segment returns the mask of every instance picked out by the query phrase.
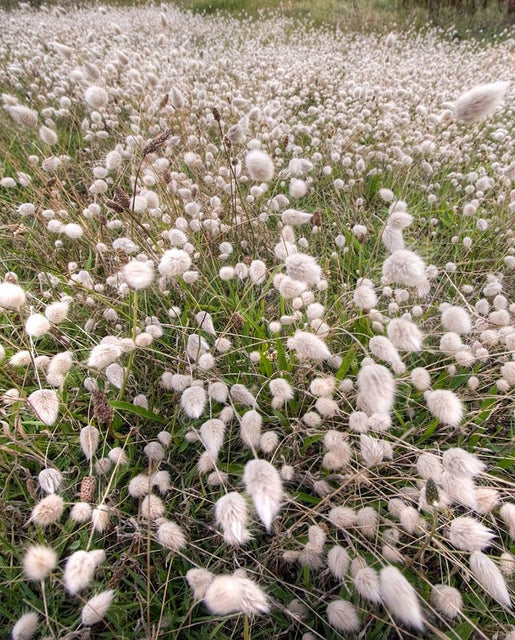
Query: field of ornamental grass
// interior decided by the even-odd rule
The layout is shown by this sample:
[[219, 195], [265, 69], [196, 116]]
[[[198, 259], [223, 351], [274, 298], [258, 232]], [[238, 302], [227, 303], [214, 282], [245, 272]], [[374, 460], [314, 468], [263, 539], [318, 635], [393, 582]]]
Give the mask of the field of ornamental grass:
[[0, 638], [62, 640], [224, 640], [407, 639], [512, 640], [515, 561], [514, 426], [515, 352], [515, 38], [451, 40], [439, 31], [356, 32], [330, 28], [278, 14], [243, 17], [198, 14], [170, 5], [139, 7], [35, 8], [22, 4], [0, 18]]

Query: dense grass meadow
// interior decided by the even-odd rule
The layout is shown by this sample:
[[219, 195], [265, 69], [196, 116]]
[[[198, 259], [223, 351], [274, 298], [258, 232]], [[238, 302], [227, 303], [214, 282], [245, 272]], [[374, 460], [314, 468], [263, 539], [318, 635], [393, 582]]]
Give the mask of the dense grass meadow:
[[265, 12], [266, 2], [245, 14], [222, 2], [219, 11], [197, 1], [159, 6], [13, 7], [0, 17], [0, 638], [74, 640], [230, 640], [406, 639], [514, 640], [515, 468], [515, 40], [505, 21], [493, 36], [464, 38], [468, 26], [417, 29], [376, 19], [334, 23], [308, 10]]

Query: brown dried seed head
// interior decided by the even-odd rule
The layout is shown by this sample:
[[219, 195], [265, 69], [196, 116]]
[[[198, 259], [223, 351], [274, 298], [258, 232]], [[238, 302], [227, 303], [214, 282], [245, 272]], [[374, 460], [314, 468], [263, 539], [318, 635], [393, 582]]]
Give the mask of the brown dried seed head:
[[106, 202], [106, 206], [114, 211], [118, 213], [123, 213], [125, 209], [122, 205], [113, 200], [109, 200], [107, 201]]
[[170, 136], [172, 132], [171, 128], [168, 127], [146, 144], [143, 150], [143, 154], [145, 155], [153, 153], [159, 149], [166, 141]]
[[124, 564], [123, 564], [115, 570], [108, 583], [106, 589], [115, 589], [119, 584], [126, 571]]
[[36, 500], [37, 496], [37, 487], [35, 482], [32, 477], [27, 477], [26, 482], [26, 487], [29, 494], [32, 499]]
[[96, 478], [92, 476], [85, 476], [81, 482], [80, 491], [80, 500], [83, 502], [90, 503], [94, 501], [94, 497], [96, 486]]
[[117, 186], [115, 189], [115, 195], [116, 195], [115, 199], [117, 203], [125, 209], [130, 209], [130, 198], [126, 192], [121, 187]]
[[215, 107], [212, 108], [212, 113], [214, 118], [216, 122], [220, 122], [221, 120], [221, 116], [219, 110]]
[[114, 411], [108, 402], [107, 398], [101, 390], [96, 390], [92, 392], [93, 412], [99, 424], [103, 424], [110, 425], [114, 417]]
[[240, 314], [236, 312], [231, 316], [231, 321], [232, 327], [236, 330], [238, 330], [242, 328], [244, 324], [244, 317]]
[[169, 95], [170, 94], [166, 93], [161, 100], [160, 104], [159, 105], [159, 109], [163, 109], [168, 103], [169, 99]]
[[322, 223], [322, 217], [319, 211], [314, 211], [312, 219], [312, 222], [313, 226], [320, 226]]

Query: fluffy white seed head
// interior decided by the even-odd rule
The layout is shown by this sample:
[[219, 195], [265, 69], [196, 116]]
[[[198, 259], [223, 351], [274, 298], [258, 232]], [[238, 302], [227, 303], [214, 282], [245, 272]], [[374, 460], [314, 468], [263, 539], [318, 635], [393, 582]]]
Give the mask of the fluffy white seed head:
[[234, 402], [243, 405], [248, 406], [255, 407], [256, 403], [256, 400], [254, 396], [245, 385], [237, 383], [237, 384], [232, 385], [229, 392], [231, 397]]
[[44, 492], [49, 494], [56, 493], [59, 489], [62, 483], [63, 479], [62, 475], [59, 470], [50, 468], [42, 470], [38, 475], [38, 482], [41, 488]]
[[208, 586], [214, 580], [214, 575], [205, 569], [190, 569], [186, 574], [186, 579], [193, 593], [194, 600], [201, 600], [204, 596]]
[[69, 516], [71, 520], [79, 524], [82, 524], [89, 521], [91, 519], [92, 511], [92, 507], [88, 503], [84, 502], [76, 502], [73, 506], [70, 512]]
[[454, 355], [463, 349], [463, 344], [460, 337], [457, 333], [453, 332], [447, 332], [440, 338], [440, 351], [446, 355]]
[[354, 411], [349, 416], [349, 428], [353, 431], [357, 433], [364, 433], [368, 432], [369, 426], [368, 428], [369, 419], [367, 414], [363, 411]]
[[393, 407], [395, 392], [395, 383], [392, 374], [384, 366], [376, 364], [368, 364], [361, 367], [358, 377], [358, 387], [359, 393], [358, 400], [358, 404], [361, 409], [370, 415], [374, 413], [383, 414], [389, 414]]
[[398, 202], [391, 206], [390, 214], [387, 220], [387, 226], [391, 227], [397, 230], [402, 230], [410, 226], [413, 221], [413, 217], [405, 210], [402, 209], [397, 205], [401, 204]]
[[336, 545], [331, 548], [327, 556], [327, 562], [329, 571], [339, 580], [343, 580], [347, 573], [350, 565], [351, 559], [347, 551], [342, 546]]
[[50, 426], [56, 422], [59, 410], [59, 401], [56, 392], [52, 390], [43, 390], [45, 389], [35, 391], [28, 396], [28, 402], [31, 407], [38, 417], [45, 425]]
[[292, 178], [289, 185], [289, 193], [292, 198], [301, 198], [305, 196], [307, 192], [307, 185], [305, 181], [297, 178]]
[[101, 87], [97, 86], [90, 86], [85, 92], [84, 97], [87, 104], [93, 109], [97, 110], [103, 108], [107, 104], [108, 100], [108, 95], [105, 89]]
[[439, 421], [445, 425], [456, 427], [461, 423], [463, 416], [463, 405], [455, 393], [449, 390], [438, 390], [434, 391], [425, 391], [425, 397], [428, 409]]
[[137, 290], [144, 289], [150, 286], [154, 278], [154, 269], [152, 263], [148, 261], [146, 262], [135, 260], [131, 260], [122, 268], [122, 274], [125, 281], [130, 288]]
[[393, 450], [390, 444], [386, 441], [371, 437], [365, 434], [360, 434], [360, 454], [366, 466], [371, 467], [381, 463], [385, 458], [389, 459], [393, 459]]
[[114, 595], [114, 590], [108, 590], [100, 593], [88, 600], [82, 609], [81, 615], [82, 619], [82, 623], [86, 626], [91, 626], [101, 621], [105, 616], [112, 602]]
[[37, 112], [24, 105], [14, 105], [9, 108], [8, 111], [9, 114], [16, 124], [20, 126], [25, 127], [29, 129], [36, 129], [38, 122], [38, 116]]
[[495, 489], [488, 487], [481, 486], [476, 488], [476, 496], [477, 504], [476, 511], [480, 514], [485, 515], [489, 513], [499, 505], [500, 499], [499, 492]]
[[262, 423], [262, 417], [256, 410], [250, 410], [241, 416], [240, 425], [240, 435], [242, 440], [246, 446], [252, 449], [256, 449], [259, 445], [261, 435]]
[[74, 595], [87, 588], [90, 583], [93, 579], [96, 568], [105, 557], [105, 553], [101, 550], [94, 552], [80, 550], [73, 553], [68, 559], [64, 568], [63, 579], [66, 590], [71, 594]]
[[103, 369], [120, 357], [122, 353], [121, 347], [117, 344], [108, 342], [103, 342], [103, 343], [96, 345], [92, 350], [88, 359], [87, 364], [88, 367], [96, 369]]
[[502, 102], [509, 82], [500, 81], [494, 83], [482, 84], [475, 87], [460, 95], [456, 101], [455, 106], [455, 115], [456, 119], [469, 123], [482, 120], [491, 114]]
[[266, 431], [261, 435], [259, 443], [259, 447], [262, 452], [267, 455], [271, 455], [277, 448], [280, 440], [278, 434], [274, 431], [268, 430], [270, 431]]
[[439, 480], [443, 471], [443, 466], [436, 455], [429, 453], [421, 453], [418, 458], [416, 465], [417, 471], [424, 480], [433, 479], [435, 482]]
[[226, 384], [221, 381], [209, 383], [208, 390], [208, 396], [213, 400], [222, 404], [226, 403], [228, 395], [228, 388]]
[[247, 504], [243, 496], [236, 492], [230, 492], [218, 500], [215, 505], [215, 519], [216, 523], [222, 530], [225, 542], [231, 546], [238, 546], [244, 544], [250, 540], [251, 536], [247, 528], [248, 510]]
[[396, 373], [404, 373], [405, 367], [401, 360], [400, 355], [396, 348], [390, 340], [383, 336], [375, 336], [369, 340], [369, 348], [372, 354], [377, 358], [391, 365]]
[[382, 269], [384, 284], [392, 283], [415, 287], [421, 292], [427, 289], [426, 267], [424, 262], [421, 257], [411, 251], [403, 249], [394, 252], [384, 261]]
[[509, 534], [512, 540], [515, 540], [515, 503], [508, 502], [503, 504], [500, 510], [500, 515], [504, 522], [508, 528]]
[[424, 630], [424, 624], [421, 610], [416, 593], [413, 587], [398, 569], [392, 566], [386, 566], [380, 572], [380, 581], [383, 604], [390, 614], [399, 622], [420, 631]]
[[200, 329], [213, 336], [216, 336], [216, 333], [211, 315], [207, 311], [203, 311], [195, 314], [195, 319]]
[[417, 326], [412, 322], [404, 318], [398, 318], [390, 321], [387, 326], [387, 335], [395, 347], [401, 351], [412, 352], [417, 352], [421, 350], [423, 337], [421, 332]]
[[35, 545], [28, 548], [23, 559], [23, 567], [25, 575], [29, 581], [39, 581], [43, 580], [54, 570], [57, 565], [57, 554], [49, 547], [41, 545]]
[[354, 302], [357, 307], [364, 310], [369, 310], [375, 307], [377, 303], [377, 296], [372, 286], [362, 284], [357, 287], [354, 292], [353, 297]]
[[361, 533], [368, 538], [372, 539], [376, 536], [379, 524], [379, 513], [372, 507], [364, 507], [357, 511], [356, 518], [356, 522], [355, 526], [359, 531]]
[[272, 396], [271, 406], [275, 409], [281, 408], [283, 406], [294, 397], [294, 391], [288, 381], [282, 378], [276, 378], [269, 383], [270, 392]]
[[469, 334], [472, 328], [472, 322], [469, 313], [463, 307], [455, 306], [448, 306], [443, 310], [441, 317], [441, 322], [444, 329], [449, 332], [453, 332], [457, 334]]
[[203, 423], [200, 429], [200, 435], [201, 441], [205, 448], [215, 459], [218, 457], [218, 453], [223, 444], [225, 429], [225, 423], [219, 419], [210, 419]]
[[[511, 361], [506, 363], [501, 367], [500, 372], [502, 379], [504, 379], [510, 388], [515, 387], [515, 361]], [[509, 339], [510, 336], [515, 334], [510, 334]]]
[[339, 506], [331, 509], [328, 515], [328, 519], [332, 524], [340, 529], [345, 530], [353, 526], [356, 522], [357, 515], [355, 511], [349, 507]]
[[382, 233], [381, 238], [384, 245], [387, 250], [391, 253], [401, 250], [405, 249], [405, 244], [403, 234], [401, 229], [391, 225], [387, 224]]
[[359, 595], [370, 602], [377, 604], [381, 602], [381, 596], [379, 575], [376, 570], [371, 567], [364, 567], [356, 572], [353, 578], [354, 585]]
[[64, 502], [62, 497], [56, 494], [50, 494], [35, 505], [32, 511], [31, 520], [35, 523], [43, 527], [51, 525], [57, 522], [60, 518], [64, 509]]
[[24, 290], [18, 285], [14, 283], [5, 281], [0, 284], [0, 307], [4, 309], [17, 311], [24, 305], [26, 297]]
[[52, 357], [48, 365], [46, 373], [47, 380], [56, 377], [58, 378], [65, 375], [71, 368], [73, 364], [73, 353], [66, 351], [57, 354]]
[[296, 331], [293, 338], [292, 346], [296, 353], [299, 361], [306, 361], [310, 360], [314, 362], [322, 362], [329, 359], [331, 355], [330, 351], [326, 344], [322, 339], [315, 335], [304, 331]]
[[202, 415], [207, 401], [207, 396], [205, 390], [199, 386], [193, 386], [184, 390], [181, 396], [181, 405], [186, 416], [192, 419], [197, 419]]
[[[329, 430], [325, 433], [323, 442], [326, 449], [331, 450], [345, 448], [347, 444], [344, 438], [344, 434], [342, 432], [335, 430]], [[350, 460], [351, 451], [349, 448], [349, 458]]]
[[507, 586], [500, 570], [497, 566], [494, 561], [480, 551], [473, 551], [470, 557], [470, 568], [473, 575], [484, 590], [495, 600], [503, 606], [507, 608], [511, 608], [511, 601]]
[[186, 103], [186, 99], [183, 94], [178, 87], [172, 87], [169, 93], [169, 102], [175, 109], [179, 109], [183, 108]]
[[421, 518], [417, 510], [413, 507], [408, 506], [400, 512], [399, 519], [401, 525], [404, 530], [412, 535], [416, 533], [417, 531], [424, 530], [425, 526], [425, 520]]
[[46, 317], [42, 314], [34, 313], [29, 316], [25, 323], [25, 332], [33, 338], [39, 338], [46, 334], [50, 329], [50, 323]]
[[268, 182], [273, 178], [274, 172], [274, 165], [272, 160], [266, 152], [258, 149], [252, 149], [246, 156], [245, 161], [245, 165], [250, 177], [255, 181], [264, 182]]
[[503, 575], [509, 578], [515, 574], [515, 556], [508, 552], [503, 552], [500, 557], [500, 568]]
[[158, 542], [164, 547], [175, 553], [179, 551], [185, 547], [187, 543], [185, 534], [181, 527], [174, 522], [168, 520], [164, 519], [157, 520], [158, 527], [156, 535]]
[[460, 504], [474, 510], [477, 509], [476, 487], [471, 476], [459, 476], [444, 470], [441, 476], [440, 482], [451, 503], [455, 503]]
[[140, 511], [141, 517], [147, 520], [156, 520], [163, 517], [165, 512], [165, 506], [162, 500], [157, 496], [153, 494], [147, 494], [143, 499], [140, 506]]
[[187, 252], [182, 249], [172, 248], [172, 249], [165, 251], [159, 263], [158, 268], [160, 274], [167, 278], [173, 278], [181, 275], [190, 269], [191, 263], [192, 263], [191, 258]]
[[315, 284], [319, 282], [321, 278], [321, 269], [315, 258], [306, 254], [298, 252], [288, 256], [285, 259], [286, 272], [288, 276], [293, 279], [311, 284]]
[[339, 599], [333, 601], [327, 606], [326, 613], [328, 621], [330, 626], [336, 629], [347, 633], [352, 632], [357, 632], [361, 627], [361, 623], [357, 614], [356, 610], [352, 604], [345, 600]]
[[21, 616], [17, 621], [12, 629], [11, 634], [12, 640], [31, 640], [36, 633], [39, 622], [39, 617], [37, 613], [33, 612], [29, 612]]
[[249, 275], [251, 282], [255, 285], [263, 284], [267, 277], [268, 271], [266, 265], [263, 261], [259, 260], [253, 260], [249, 267]]
[[449, 473], [456, 476], [468, 476], [473, 477], [483, 472], [485, 468], [485, 464], [474, 455], [460, 448], [450, 448], [445, 451], [442, 456], [442, 463], [445, 470]]
[[424, 391], [428, 390], [431, 384], [431, 380], [429, 372], [423, 367], [418, 367], [413, 370], [410, 377], [413, 385], [416, 389], [420, 391]]
[[293, 226], [298, 226], [304, 224], [309, 223], [313, 215], [307, 212], [300, 211], [293, 209], [286, 209], [281, 215], [282, 222], [286, 225]]
[[79, 435], [79, 439], [81, 448], [87, 460], [90, 460], [93, 456], [98, 446], [100, 434], [97, 428], [91, 425], [82, 428]]
[[379, 190], [379, 195], [383, 201], [387, 202], [391, 202], [394, 200], [395, 196], [394, 192], [390, 189], [386, 188], [382, 188], [380, 189]]
[[492, 530], [487, 528], [480, 522], [474, 518], [466, 516], [462, 516], [454, 519], [451, 523], [449, 529], [449, 539], [451, 543], [455, 548], [467, 551], [480, 551], [489, 547], [495, 535]]
[[107, 528], [109, 524], [111, 513], [111, 508], [104, 504], [102, 504], [92, 510], [91, 517], [92, 529], [100, 533], [104, 532]]
[[251, 496], [258, 516], [268, 532], [270, 531], [272, 522], [277, 515], [280, 509], [283, 496], [283, 490], [280, 476], [276, 469], [268, 461], [257, 459], [248, 462], [245, 466], [243, 479], [247, 493]]
[[209, 611], [214, 615], [219, 615], [223, 616], [235, 613], [243, 613], [250, 616], [254, 615], [265, 614], [269, 613], [269, 606], [266, 595], [254, 581], [237, 575], [229, 576], [216, 576], [207, 587], [204, 597], [204, 602]]
[[456, 588], [442, 584], [437, 584], [432, 587], [430, 598], [432, 604], [438, 612], [451, 619], [456, 618], [460, 613], [463, 607], [463, 600], [460, 592]]

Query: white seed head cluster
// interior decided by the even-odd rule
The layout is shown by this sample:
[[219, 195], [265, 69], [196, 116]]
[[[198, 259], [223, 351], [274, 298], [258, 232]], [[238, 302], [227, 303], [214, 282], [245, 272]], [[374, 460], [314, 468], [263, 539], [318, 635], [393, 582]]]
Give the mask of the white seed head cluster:
[[[270, 637], [280, 637], [293, 618], [320, 634], [320, 617], [337, 634], [423, 633], [427, 626], [447, 635], [460, 619], [473, 620], [481, 636], [509, 634], [506, 615], [513, 601], [515, 510], [506, 467], [515, 373], [515, 236], [511, 223], [515, 209], [513, 38], [495, 39], [488, 47], [450, 39], [430, 28], [422, 34], [353, 34], [295, 25], [277, 15], [257, 21], [182, 12], [173, 5], [34, 9], [23, 3], [11, 12], [0, 12], [0, 111], [14, 135], [0, 143], [0, 206], [7, 216], [2, 237], [5, 262], [0, 284], [1, 427], [7, 459], [5, 521], [10, 533], [5, 566], [21, 568], [10, 584], [27, 581], [17, 610], [6, 609], [13, 639], [75, 634], [77, 624], [113, 628], [125, 613], [135, 629], [169, 627], [176, 611], [189, 633], [224, 633], [205, 618], [231, 616], [232, 636], [256, 621]], [[174, 611], [165, 613], [161, 604], [169, 583], [174, 589]], [[474, 602], [488, 596], [498, 609], [474, 611]], [[147, 593], [118, 587], [129, 574]]]

